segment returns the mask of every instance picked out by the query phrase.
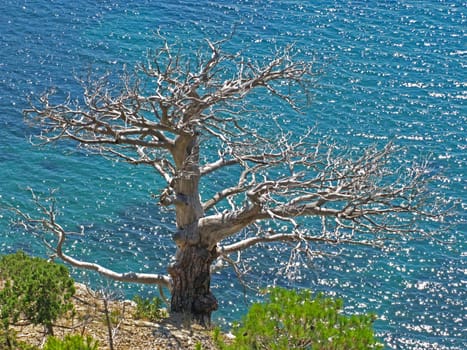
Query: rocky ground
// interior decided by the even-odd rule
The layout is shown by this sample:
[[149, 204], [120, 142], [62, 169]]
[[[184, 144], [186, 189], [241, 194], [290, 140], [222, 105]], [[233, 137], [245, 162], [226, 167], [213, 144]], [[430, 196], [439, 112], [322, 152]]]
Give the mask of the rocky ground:
[[[107, 313], [103, 299], [83, 285], [77, 283], [77, 291], [74, 298], [75, 314], [57, 321], [54, 330], [55, 336], [62, 337], [67, 333], [89, 335], [99, 341], [99, 349], [122, 350], [128, 349], [135, 350], [152, 350], [160, 349], [169, 350], [196, 349], [209, 350], [218, 349], [213, 343], [210, 331], [198, 325], [191, 325], [176, 319], [170, 318], [163, 319], [156, 323], [134, 318], [134, 303], [129, 301], [114, 301], [108, 302]], [[41, 345], [45, 340], [43, 328], [29, 325], [18, 325], [16, 328], [18, 339], [34, 345]], [[111, 348], [108, 323], [110, 326], [113, 346]]]

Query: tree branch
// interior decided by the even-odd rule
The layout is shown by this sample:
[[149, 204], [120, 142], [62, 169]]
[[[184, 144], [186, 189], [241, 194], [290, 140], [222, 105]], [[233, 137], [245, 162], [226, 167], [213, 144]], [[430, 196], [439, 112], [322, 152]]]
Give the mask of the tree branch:
[[260, 236], [250, 237], [228, 245], [218, 247], [218, 253], [222, 255], [228, 255], [240, 251], [245, 250], [255, 245], [263, 243], [282, 242], [313, 242], [324, 243], [333, 245], [342, 244], [348, 244], [375, 247], [380, 247], [381, 245], [374, 241], [362, 241], [347, 239], [343, 239], [320, 236], [311, 236], [302, 232], [295, 232], [291, 233], [280, 233], [264, 236]]
[[[358, 157], [348, 154], [330, 156], [330, 151], [300, 158], [294, 158], [292, 153], [283, 154], [282, 165], [292, 167], [291, 175], [276, 179], [264, 179], [257, 182], [254, 177], [245, 187], [232, 187], [218, 193], [210, 202], [206, 202], [207, 206], [215, 205], [221, 199], [241, 193], [250, 204], [203, 218], [200, 222], [201, 233], [206, 241], [214, 243], [219, 242], [256, 222], [269, 219], [290, 222], [295, 226], [294, 218], [305, 216], [323, 218], [323, 226], [346, 230], [353, 235], [359, 232], [363, 235], [396, 234], [418, 232], [416, 221], [424, 220], [443, 221], [446, 216], [451, 215], [448, 201], [440, 197], [431, 197], [427, 187], [431, 179], [427, 174], [426, 164], [419, 165], [412, 169], [402, 168], [396, 171], [389, 159], [398, 150], [390, 144], [382, 149], [371, 148]], [[267, 241], [272, 238], [254, 238], [253, 241]], [[296, 236], [276, 236], [281, 238], [290, 239]], [[300, 167], [300, 172], [293, 172]]]
[[57, 239], [57, 243], [53, 246], [48, 242], [46, 242], [47, 247], [52, 250], [55, 255], [66, 263], [75, 267], [95, 271], [105, 277], [118, 281], [125, 282], [129, 282], [147, 284], [155, 284], [166, 287], [170, 290], [172, 283], [170, 277], [165, 275], [130, 272], [120, 273], [104, 267], [98, 264], [80, 260], [72, 257], [63, 252], [63, 247], [68, 233], [56, 221], [56, 217], [55, 200], [52, 198], [46, 199], [51, 203], [48, 207], [44, 205], [31, 189], [32, 196], [35, 203], [43, 215], [41, 218], [34, 218], [16, 208], [10, 208], [22, 219], [19, 223], [30, 232], [51, 232]]

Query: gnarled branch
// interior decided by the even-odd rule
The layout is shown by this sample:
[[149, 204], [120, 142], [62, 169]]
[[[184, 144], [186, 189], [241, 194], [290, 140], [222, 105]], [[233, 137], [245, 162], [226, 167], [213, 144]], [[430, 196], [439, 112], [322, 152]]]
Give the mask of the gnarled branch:
[[348, 239], [342, 239], [323, 236], [311, 236], [305, 233], [294, 232], [290, 233], [278, 233], [262, 236], [257, 236], [246, 238], [237, 242], [217, 247], [220, 255], [226, 255], [245, 250], [251, 247], [262, 243], [283, 242], [313, 242], [324, 243], [333, 245], [340, 244], [347, 244], [360, 245], [374, 247], [378, 247], [382, 246], [378, 242], [372, 241], [360, 241]]
[[170, 290], [172, 282], [169, 276], [158, 274], [151, 274], [132, 272], [128, 272], [120, 273], [107, 268], [95, 263], [80, 260], [72, 257], [63, 252], [63, 248], [66, 238], [69, 233], [64, 230], [63, 227], [56, 222], [56, 215], [55, 200], [53, 197], [46, 199], [50, 204], [47, 206], [41, 202], [39, 197], [31, 190], [34, 202], [40, 210], [42, 216], [38, 218], [34, 218], [27, 214], [16, 208], [11, 208], [20, 218], [19, 222], [27, 231], [36, 233], [39, 232], [50, 232], [57, 238], [57, 242], [53, 245], [47, 241], [43, 241], [46, 245], [53, 253], [56, 256], [66, 263], [78, 268], [90, 270], [94, 271], [105, 277], [118, 281], [125, 282], [129, 282], [147, 284], [156, 284], [160, 286], [166, 287]]
[[[282, 164], [302, 171], [276, 179], [251, 180], [246, 187], [241, 188], [233, 187], [217, 194], [208, 204], [218, 202], [218, 198], [232, 196], [243, 193], [244, 197], [237, 208], [203, 218], [200, 222], [200, 229], [206, 240], [213, 243], [219, 242], [258, 221], [271, 220], [288, 221], [295, 225], [292, 219], [303, 216], [322, 217], [324, 230], [334, 227], [335, 230], [343, 230], [354, 236], [409, 233], [418, 231], [416, 223], [421, 220], [442, 221], [449, 213], [450, 208], [445, 200], [441, 198], [430, 197], [427, 186], [431, 180], [425, 163], [412, 169], [401, 168], [395, 171], [390, 159], [398, 149], [390, 144], [381, 149], [372, 148], [357, 157], [346, 154], [342, 156], [316, 153], [299, 159], [290, 157], [287, 163], [283, 155]], [[277, 238], [287, 240], [296, 237], [283, 235], [274, 238], [254, 237], [246, 242], [265, 242]], [[313, 236], [306, 236], [311, 240], [320, 240]], [[315, 164], [307, 169], [306, 164]], [[356, 242], [361, 240], [351, 239]]]

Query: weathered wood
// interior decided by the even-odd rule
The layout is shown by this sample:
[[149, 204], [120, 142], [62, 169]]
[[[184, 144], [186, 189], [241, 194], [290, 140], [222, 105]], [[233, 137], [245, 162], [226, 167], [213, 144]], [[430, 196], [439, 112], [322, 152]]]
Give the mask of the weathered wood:
[[211, 318], [211, 313], [218, 308], [217, 300], [210, 290], [211, 274], [211, 267], [212, 263], [217, 257], [217, 253], [216, 249], [209, 250], [205, 247], [198, 245], [186, 245], [178, 248], [176, 255], [176, 261], [168, 268], [173, 282], [172, 287], [171, 312], [186, 314], [190, 318], [204, 325], [209, 325]]

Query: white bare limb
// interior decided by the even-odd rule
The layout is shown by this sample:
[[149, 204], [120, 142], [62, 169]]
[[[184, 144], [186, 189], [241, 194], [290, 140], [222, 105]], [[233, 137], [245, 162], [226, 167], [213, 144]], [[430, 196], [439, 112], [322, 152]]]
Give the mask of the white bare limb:
[[[315, 163], [315, 167], [310, 171], [275, 179], [268, 179], [256, 182], [251, 182], [246, 186], [228, 188], [218, 193], [208, 204], [217, 204], [220, 198], [235, 196], [241, 193], [250, 204], [238, 206], [235, 210], [225, 211], [200, 219], [200, 229], [206, 241], [215, 244], [256, 222], [273, 219], [292, 222], [296, 226], [292, 219], [302, 216], [315, 216], [323, 218], [323, 226], [341, 228], [354, 233], [371, 234], [375, 236], [383, 233], [394, 234], [406, 234], [417, 231], [415, 221], [421, 218], [432, 218], [441, 219], [450, 209], [442, 210], [435, 202], [427, 209], [424, 197], [414, 196], [414, 193], [425, 193], [427, 184], [430, 180], [423, 168], [419, 166], [416, 171], [396, 171], [386, 163], [396, 150], [391, 144], [380, 150], [376, 149], [368, 150], [355, 160], [346, 155], [330, 157], [325, 153], [323, 158], [317, 158], [315, 153], [311, 158], [301, 158], [302, 165]], [[282, 235], [273, 237], [254, 237], [237, 246], [244, 247], [247, 242], [266, 242], [277, 238], [288, 240], [297, 236]], [[325, 238], [311, 236], [305, 239], [320, 241]], [[300, 161], [296, 159], [293, 166], [297, 167]], [[287, 161], [283, 159], [281, 164], [288, 166]], [[358, 238], [351, 241], [358, 244]], [[245, 203], [244, 199], [236, 203]], [[392, 177], [390, 182], [385, 179]]]
[[155, 284], [161, 286], [166, 287], [170, 290], [172, 281], [169, 276], [158, 274], [150, 274], [134, 272], [128, 272], [120, 273], [107, 268], [95, 263], [85, 261], [74, 258], [64, 253], [63, 248], [66, 238], [69, 233], [60, 225], [56, 222], [56, 218], [55, 201], [53, 197], [47, 200], [50, 204], [47, 206], [43, 204], [35, 193], [31, 191], [34, 200], [42, 215], [40, 218], [34, 218], [16, 208], [12, 208], [20, 218], [19, 223], [29, 231], [34, 232], [50, 232], [57, 238], [57, 242], [53, 244], [45, 241], [47, 247], [52, 251], [54, 255], [72, 266], [83, 269], [94, 271], [105, 277], [118, 281], [146, 284]]
[[341, 244], [347, 244], [360, 245], [374, 247], [380, 247], [379, 243], [375, 241], [361, 241], [346, 239], [333, 238], [322, 236], [312, 236], [298, 233], [297, 231], [292, 233], [280, 233], [264, 236], [258, 236], [246, 238], [237, 242], [223, 246], [219, 246], [218, 249], [220, 254], [230, 254], [247, 249], [251, 247], [262, 243], [281, 242], [316, 242], [334, 245]]

